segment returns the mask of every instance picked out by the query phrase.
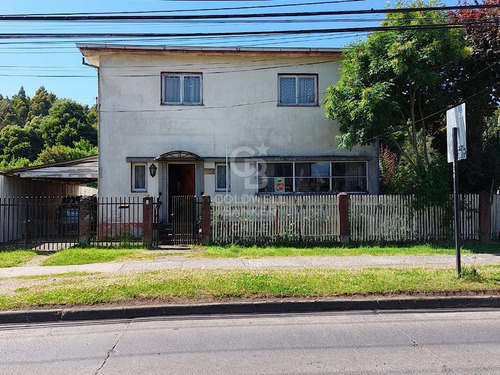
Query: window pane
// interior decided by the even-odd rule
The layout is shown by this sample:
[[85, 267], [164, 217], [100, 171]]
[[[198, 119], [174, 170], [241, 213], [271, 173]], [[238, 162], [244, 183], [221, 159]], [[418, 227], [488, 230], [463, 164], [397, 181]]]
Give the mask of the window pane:
[[367, 192], [366, 181], [366, 177], [354, 177], [352, 178], [333, 178], [333, 190], [340, 192]]
[[316, 96], [315, 77], [299, 77], [299, 95], [298, 99], [299, 104], [316, 104]]
[[216, 187], [219, 190], [225, 190], [226, 188], [226, 166], [224, 165], [218, 165], [216, 171], [217, 184]]
[[285, 105], [296, 104], [296, 81], [295, 77], [279, 77], [279, 96], [280, 98], [279, 103]]
[[348, 163], [346, 167], [346, 176], [365, 176], [366, 174], [366, 163]]
[[184, 76], [184, 103], [201, 103], [201, 89], [200, 91], [201, 77], [199, 76]]
[[143, 165], [137, 165], [135, 166], [134, 167], [134, 189], [139, 190], [143, 189], [142, 190], [146, 188], [146, 182], [145, 177], [146, 167]]
[[293, 179], [291, 178], [276, 177], [270, 178], [264, 178], [260, 177], [259, 180], [259, 192], [274, 193], [288, 193], [293, 192]]
[[259, 176], [264, 177], [293, 177], [293, 163], [267, 163], [265, 164], [259, 164]]
[[318, 162], [316, 163], [296, 163], [296, 171], [295, 177], [330, 177], [330, 167], [328, 162]]
[[165, 76], [164, 79], [165, 91], [165, 95], [164, 102], [169, 103], [179, 103], [181, 102], [180, 95], [180, 77], [178, 76]]
[[366, 163], [362, 162], [350, 162], [340, 163], [332, 163], [332, 176], [366, 176]]
[[326, 192], [330, 191], [329, 178], [296, 178], [296, 192], [308, 192], [315, 193]]

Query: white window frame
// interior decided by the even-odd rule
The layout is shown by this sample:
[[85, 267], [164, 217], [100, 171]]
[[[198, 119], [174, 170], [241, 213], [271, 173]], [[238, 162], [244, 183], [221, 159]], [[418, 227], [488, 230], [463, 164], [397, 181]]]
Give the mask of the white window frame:
[[[162, 86], [161, 95], [161, 104], [166, 105], [175, 105], [196, 106], [203, 105], [203, 77], [202, 73], [175, 73], [163, 72], [161, 75], [161, 88]], [[184, 77], [200, 77], [200, 102], [185, 102], [184, 97]], [[166, 101], [166, 76], [179, 77], [180, 79], [180, 102], [170, 102]]]
[[[147, 192], [148, 182], [148, 168], [147, 163], [131, 163], [131, 191], [134, 192]], [[136, 188], [135, 183], [136, 172], [136, 168], [134, 168], [138, 166], [144, 166], [144, 175], [145, 187], [143, 188]]]
[[[230, 171], [231, 171], [230, 165], [226, 165], [225, 163], [217, 163], [215, 166], [215, 191], [218, 192], [230, 192], [231, 190], [231, 175]], [[225, 179], [227, 186], [228, 184], [227, 189], [218, 187], [218, 181], [219, 171], [218, 167], [227, 167], [226, 170], [226, 174]]]
[[[318, 74], [278, 74], [278, 106], [291, 107], [303, 106], [307, 107], [311, 107], [318, 106]], [[299, 103], [299, 78], [314, 78], [315, 94], [315, 99], [314, 103]], [[294, 78], [296, 87], [295, 96], [295, 103], [291, 104], [281, 103], [281, 97], [280, 82], [281, 78]]]

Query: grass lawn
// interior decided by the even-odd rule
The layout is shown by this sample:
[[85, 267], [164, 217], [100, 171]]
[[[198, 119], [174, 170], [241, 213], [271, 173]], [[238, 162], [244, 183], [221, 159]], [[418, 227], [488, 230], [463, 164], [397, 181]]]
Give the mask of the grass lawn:
[[0, 251], [0, 268], [12, 267], [19, 266], [29, 261], [37, 255], [36, 251], [22, 250], [18, 250], [14, 251]]
[[119, 261], [132, 260], [150, 260], [166, 254], [160, 253], [154, 254], [148, 253], [142, 249], [123, 249], [101, 248], [73, 248], [61, 250], [49, 256], [42, 263], [43, 266], [74, 265]]
[[[279, 246], [264, 246], [266, 247], [254, 246], [250, 247], [234, 245], [222, 246], [204, 246], [202, 251], [196, 252], [188, 255], [195, 257], [222, 258], [234, 258], [238, 257], [247, 258], [254, 258], [280, 256], [359, 256], [363, 255], [378, 256], [405, 255], [455, 255], [455, 250], [454, 246], [425, 244], [421, 245], [408, 245], [404, 246], [394, 245], [376, 246], [378, 245], [350, 245], [348, 246], [336, 245], [325, 247], [301, 247]], [[483, 253], [500, 253], [500, 243], [496, 242], [489, 244], [470, 243], [462, 248], [462, 254]]]
[[[194, 251], [174, 252], [148, 252], [142, 248], [79, 248], [65, 249], [49, 255], [43, 255], [47, 258], [41, 262], [42, 266], [74, 265], [120, 261], [145, 261], [171, 255], [184, 255], [195, 258], [251, 258], [274, 257], [305, 256], [366, 256], [421, 255], [455, 255], [455, 250], [453, 246], [428, 244], [420, 245], [351, 245], [345, 246], [339, 245], [318, 247], [268, 246], [240, 246], [236, 245], [220, 246], [205, 246], [198, 248], [194, 248]], [[34, 251], [21, 250], [17, 251], [6, 251], [0, 252], [0, 267], [12, 267], [22, 265], [38, 254]], [[500, 253], [500, 243], [494, 242], [489, 244], [469, 243], [462, 248], [462, 254], [487, 253]]]
[[313, 298], [347, 296], [390, 295], [424, 293], [458, 293], [470, 291], [500, 293], [500, 266], [486, 266], [477, 268], [476, 275], [465, 269], [463, 279], [456, 279], [454, 269], [443, 269], [433, 270], [421, 268], [411, 269], [399, 269], [377, 268], [354, 270], [311, 269], [289, 270], [166, 270], [124, 275], [90, 275], [84, 278], [52, 278], [48, 280], [36, 280], [36, 284], [0, 295], [0, 309], [53, 305], [89, 305], [99, 303], [116, 303], [134, 300], [169, 302], [170, 301], [182, 302], [197, 301], [221, 301], [233, 299], [286, 298]]

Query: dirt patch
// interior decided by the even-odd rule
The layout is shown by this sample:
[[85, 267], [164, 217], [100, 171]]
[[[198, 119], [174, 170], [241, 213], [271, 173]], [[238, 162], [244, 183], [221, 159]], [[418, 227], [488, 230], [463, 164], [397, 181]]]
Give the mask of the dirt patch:
[[79, 310], [116, 308], [150, 306], [175, 306], [190, 305], [243, 303], [264, 302], [300, 302], [315, 301], [356, 300], [403, 299], [451, 297], [469, 297], [473, 296], [478, 297], [496, 297], [500, 296], [500, 291], [480, 291], [450, 292], [410, 293], [394, 293], [343, 295], [319, 297], [283, 297], [283, 298], [263, 296], [232, 298], [181, 298], [159, 299], [138, 298], [109, 303], [101, 303], [85, 305], [77, 304], [28, 306], [9, 309], [9, 311], [43, 310], [56, 309], [74, 309]]

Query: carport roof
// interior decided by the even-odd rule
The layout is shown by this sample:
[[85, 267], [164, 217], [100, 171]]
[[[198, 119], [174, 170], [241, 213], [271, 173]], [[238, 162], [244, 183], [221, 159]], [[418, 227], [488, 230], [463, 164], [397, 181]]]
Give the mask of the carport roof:
[[26, 179], [74, 183], [85, 183], [97, 181], [98, 175], [98, 155], [92, 155], [81, 158], [58, 162], [35, 166], [13, 169], [0, 172], [1, 174], [9, 176], [16, 176], [20, 178]]

